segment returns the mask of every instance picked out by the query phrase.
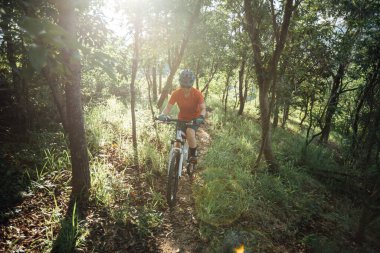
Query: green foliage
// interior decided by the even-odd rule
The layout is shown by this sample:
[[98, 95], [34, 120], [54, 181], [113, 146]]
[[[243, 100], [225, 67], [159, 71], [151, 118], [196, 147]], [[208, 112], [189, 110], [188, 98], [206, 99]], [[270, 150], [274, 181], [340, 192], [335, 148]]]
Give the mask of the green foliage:
[[93, 152], [97, 152], [101, 148], [114, 143], [118, 145], [122, 144], [124, 139], [128, 137], [131, 133], [127, 132], [131, 122], [128, 121], [129, 115], [127, 109], [124, 104], [114, 98], [110, 98], [105, 102], [98, 105], [91, 109], [86, 116], [86, 121], [87, 137], [89, 149]]
[[73, 207], [72, 213], [61, 222], [61, 226], [59, 234], [52, 248], [57, 252], [61, 253], [66, 252], [74, 252], [76, 248], [80, 246], [84, 241], [86, 234], [82, 224], [80, 224], [77, 209], [76, 202]]
[[201, 220], [215, 226], [228, 225], [235, 221], [245, 210], [244, 210], [247, 197], [246, 192], [239, 183], [238, 181], [230, 180], [214, 180], [208, 182], [199, 189], [196, 194], [197, 198], [196, 200], [198, 215]]
[[[337, 189], [342, 190], [341, 185], [334, 186], [334, 179], [327, 181], [320, 181], [320, 177], [313, 177], [325, 170], [338, 174], [341, 168], [334, 160], [333, 152], [325, 147], [310, 144], [307, 153], [303, 153], [304, 139], [302, 135], [281, 129], [276, 129], [273, 136], [274, 150], [280, 166], [279, 175], [268, 174], [265, 167], [261, 167], [253, 171], [252, 167], [256, 159], [260, 129], [255, 120], [246, 118], [236, 118], [229, 114], [225, 115], [220, 109], [215, 108], [208, 119], [214, 129], [212, 134], [213, 142], [204, 156], [201, 166], [207, 168], [202, 173], [200, 183], [194, 187], [197, 213], [201, 221], [200, 232], [203, 239], [211, 241], [209, 252], [220, 252], [226, 239], [231, 231], [244, 231], [253, 243], [257, 251], [284, 251], [297, 248], [301, 244], [308, 249], [318, 252], [325, 247], [350, 250], [350, 246], [344, 242], [346, 234], [355, 229], [359, 210], [352, 206], [352, 202], [346, 199], [340, 199], [337, 203], [331, 202], [331, 196]], [[335, 239], [328, 241], [323, 240], [321, 236], [329, 234]], [[319, 238], [314, 241], [308, 238]]]

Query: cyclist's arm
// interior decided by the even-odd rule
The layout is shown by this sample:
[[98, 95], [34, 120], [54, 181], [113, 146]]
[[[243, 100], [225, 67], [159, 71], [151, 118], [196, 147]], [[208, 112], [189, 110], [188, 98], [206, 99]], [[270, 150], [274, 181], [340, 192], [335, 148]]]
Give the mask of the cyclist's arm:
[[206, 107], [205, 102], [204, 102], [200, 104], [200, 112], [201, 110], [200, 115], [203, 115], [205, 118], [206, 114]]
[[164, 110], [163, 109], [162, 114], [167, 115], [169, 114], [173, 106], [172, 104], [168, 103]]

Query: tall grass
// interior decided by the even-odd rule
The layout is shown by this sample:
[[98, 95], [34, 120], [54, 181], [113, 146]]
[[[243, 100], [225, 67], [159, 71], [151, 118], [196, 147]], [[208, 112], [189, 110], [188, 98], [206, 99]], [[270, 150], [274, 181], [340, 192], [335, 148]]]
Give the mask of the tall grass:
[[[237, 117], [234, 112], [225, 113], [218, 107], [213, 107], [213, 111], [209, 118], [212, 131], [212, 144], [203, 158], [201, 166], [207, 168], [202, 172], [200, 183], [195, 186], [195, 198], [198, 217], [201, 221], [200, 232], [203, 238], [211, 243], [208, 252], [220, 252], [223, 248], [225, 243], [230, 240], [231, 234], [243, 233], [244, 240], [254, 246], [256, 251], [278, 252], [293, 251], [300, 247], [310, 250], [317, 250], [326, 247], [338, 248], [343, 247], [349, 248], [349, 244], [344, 245], [343, 239], [353, 228], [358, 209], [352, 208], [352, 204], [344, 200], [337, 202], [332, 201], [332, 188], [318, 177], [314, 177], [314, 171], [340, 171], [341, 167], [334, 161], [333, 152], [325, 147], [317, 146], [312, 143], [304, 154], [304, 137], [297, 131], [289, 131], [279, 128], [274, 131], [272, 143], [274, 151], [280, 167], [278, 176], [267, 173], [264, 162], [257, 170], [253, 168], [258, 152], [260, 136], [260, 127], [252, 116], [244, 117]], [[334, 239], [328, 242], [321, 237], [331, 235]], [[345, 218], [337, 219], [337, 215]]]
[[[132, 134], [130, 113], [127, 107], [120, 101], [115, 98], [111, 98], [105, 102], [89, 110], [86, 119], [90, 150], [94, 155], [91, 161], [91, 178], [92, 182], [91, 197], [94, 202], [108, 210], [110, 217], [120, 224], [132, 223], [141, 235], [149, 235], [151, 231], [162, 223], [162, 213], [156, 209], [162, 209], [165, 204], [163, 196], [154, 189], [155, 181], [157, 176], [166, 173], [166, 163], [170, 137], [172, 130], [169, 126], [155, 125], [150, 111], [146, 108], [140, 107], [136, 109], [138, 149], [138, 157], [139, 173], [134, 173], [136, 178], [131, 179], [127, 174], [127, 170], [136, 170], [131, 138]], [[137, 194], [133, 184], [137, 179], [148, 182], [145, 194], [149, 195], [143, 208], [130, 205]]]

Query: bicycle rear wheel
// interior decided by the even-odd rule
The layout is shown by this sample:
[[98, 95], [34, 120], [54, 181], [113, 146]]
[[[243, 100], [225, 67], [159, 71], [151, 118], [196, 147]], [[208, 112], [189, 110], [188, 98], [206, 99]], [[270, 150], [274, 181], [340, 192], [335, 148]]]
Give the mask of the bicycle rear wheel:
[[176, 196], [178, 188], [178, 186], [179, 174], [178, 176], [179, 170], [180, 154], [179, 152], [175, 152], [170, 162], [170, 164], [168, 174], [167, 188], [167, 192], [166, 196], [167, 198], [167, 202], [170, 208], [174, 207], [176, 203]]

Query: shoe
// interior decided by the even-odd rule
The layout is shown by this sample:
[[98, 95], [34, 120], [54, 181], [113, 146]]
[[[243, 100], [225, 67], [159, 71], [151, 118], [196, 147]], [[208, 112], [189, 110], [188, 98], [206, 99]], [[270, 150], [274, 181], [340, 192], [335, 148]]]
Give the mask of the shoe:
[[191, 156], [188, 160], [188, 162], [193, 164], [197, 164], [197, 157], [195, 156]]

